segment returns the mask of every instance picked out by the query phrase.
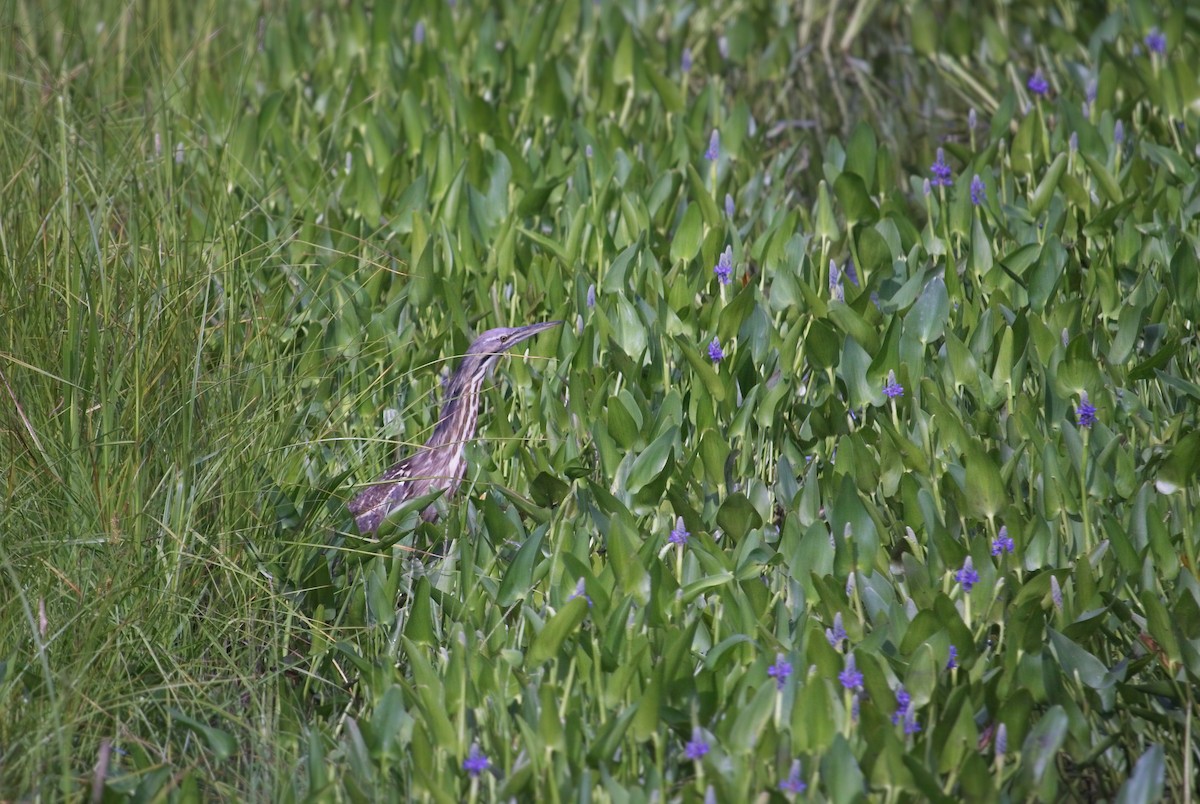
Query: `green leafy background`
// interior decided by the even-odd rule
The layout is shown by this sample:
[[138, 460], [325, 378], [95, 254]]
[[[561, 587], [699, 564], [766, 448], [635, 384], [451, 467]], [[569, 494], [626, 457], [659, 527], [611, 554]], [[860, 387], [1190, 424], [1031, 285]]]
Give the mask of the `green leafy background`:
[[[68, 800], [789, 800], [792, 770], [815, 801], [1184, 800], [1195, 788], [1200, 589], [1196, 579], [1200, 296], [1198, 16], [1184, 4], [627, 2], [119, 3], [58, 4], [5, 0], [0, 155], [0, 794]], [[373, 539], [356, 535], [343, 502], [430, 432], [443, 380], [479, 330], [556, 318], [566, 322], [505, 361], [487, 390], [466, 483], [435, 525], [401, 512]], [[851, 651], [864, 680], [856, 697], [838, 681]], [[900, 684], [911, 697], [910, 729], [892, 721]], [[940, 147], [952, 181], [925, 189]], [[462, 765], [473, 745], [491, 764], [475, 778]], [[732, 248], [733, 282], [721, 285], [712, 268]], [[1091, 428], [1076, 420], [1084, 393], [1097, 412]], [[1040, 97], [1026, 83], [1038, 70], [1051, 87]], [[992, 555], [1003, 527], [1016, 549]], [[826, 638], [839, 614], [848, 639]], [[969, 557], [979, 582], [958, 582]]]

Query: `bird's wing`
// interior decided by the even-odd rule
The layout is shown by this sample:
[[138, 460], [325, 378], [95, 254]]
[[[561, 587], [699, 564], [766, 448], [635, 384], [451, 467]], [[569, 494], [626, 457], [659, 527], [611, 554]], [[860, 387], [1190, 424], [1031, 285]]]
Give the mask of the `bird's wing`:
[[411, 496], [411, 459], [406, 459], [390, 468], [348, 503], [347, 508], [354, 516], [360, 532], [364, 534], [374, 532], [385, 516], [401, 502]]

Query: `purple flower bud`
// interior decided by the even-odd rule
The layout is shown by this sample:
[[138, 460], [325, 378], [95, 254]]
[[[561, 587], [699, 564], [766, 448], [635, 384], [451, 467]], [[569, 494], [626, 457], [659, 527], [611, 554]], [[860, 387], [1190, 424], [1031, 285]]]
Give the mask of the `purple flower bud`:
[[997, 538], [993, 540], [991, 551], [993, 556], [998, 556], [1002, 553], [1013, 553], [1015, 548], [1014, 540], [1008, 534], [1007, 526], [1002, 526], [998, 534]]
[[955, 575], [955, 579], [962, 587], [963, 591], [969, 593], [974, 585], [979, 582], [979, 576], [977, 572], [974, 568], [972, 559], [969, 555], [965, 560], [963, 566]]
[[969, 111], [968, 116], [968, 129], [973, 132], [977, 125], [977, 114], [975, 108], [972, 107]]
[[426, 32], [424, 21], [418, 21], [414, 27], [413, 38], [415, 44], [419, 45], [424, 44]]
[[693, 63], [692, 52], [690, 48], [686, 47], [683, 50], [681, 58], [681, 66], [682, 72], [687, 73], [692, 69]]
[[727, 193], [725, 196], [724, 205], [727, 218], [732, 219], [735, 213], [735, 207], [734, 200], [731, 194]]
[[841, 273], [837, 266], [835, 261], [830, 260], [829, 269], [829, 285], [831, 300], [844, 301], [844, 289], [841, 282]]
[[729, 46], [727, 37], [723, 35], [717, 39], [718, 51], [723, 60], [729, 60]]
[[462, 764], [463, 769], [473, 778], [477, 777], [489, 768], [491, 764], [490, 759], [482, 753], [477, 744], [473, 744], [470, 749], [467, 757]]
[[585, 155], [587, 159], [591, 159], [593, 156], [593, 148], [589, 143], [585, 148]]
[[1125, 140], [1125, 134], [1123, 121], [1117, 120], [1114, 127], [1113, 138], [1114, 143], [1119, 146], [1123, 144]]
[[782, 691], [788, 678], [791, 674], [793, 670], [792, 665], [784, 659], [783, 654], [777, 654], [776, 662], [768, 668], [768, 675], [775, 679], [778, 690]]
[[720, 256], [718, 263], [714, 268], [714, 272], [717, 276], [721, 284], [729, 284], [732, 280], [733, 265], [732, 260], [732, 246], [727, 246]]
[[893, 399], [904, 395], [904, 387], [897, 382], [894, 370], [889, 370], [886, 382], [883, 389], [884, 394], [890, 399]]
[[714, 337], [708, 346], [708, 355], [715, 364], [726, 357], [721, 347], [718, 337]]
[[842, 616], [840, 612], [836, 612], [834, 618], [832, 628], [827, 628], [825, 632], [829, 644], [836, 649], [840, 649], [842, 642], [848, 640], [848, 635], [844, 628]]
[[994, 742], [996, 756], [1002, 758], [1007, 752], [1007, 733], [1006, 724], [1000, 723], [997, 729]]
[[978, 206], [986, 200], [986, 188], [982, 180], [978, 174], [975, 174], [970, 184], [970, 197], [973, 205]]
[[1095, 414], [1097, 410], [1094, 406], [1090, 404], [1087, 392], [1085, 391], [1081, 393], [1081, 400], [1076, 409], [1077, 424], [1081, 427], [1089, 429], [1093, 426], [1096, 420]]
[[939, 147], [936, 152], [936, 157], [935, 162], [931, 165], [930, 170], [933, 175], [932, 184], [935, 186], [949, 186], [953, 183], [951, 177], [952, 171], [945, 159], [944, 149]]
[[714, 128], [711, 134], [708, 148], [705, 153], [705, 158], [711, 161], [716, 161], [720, 156], [720, 135], [718, 130]]
[[1049, 92], [1049, 84], [1039, 68], [1028, 80], [1027, 87], [1033, 94], [1040, 96], [1046, 96]]
[[710, 750], [710, 746], [705, 740], [701, 729], [695, 728], [693, 731], [692, 740], [685, 745], [685, 757], [690, 760], [696, 761], [702, 759]]
[[687, 531], [682, 517], [677, 517], [675, 527], [670, 533], [668, 539], [670, 543], [682, 546], [686, 544], [691, 534]]
[[844, 688], [850, 690], [854, 690], [861, 689], [863, 685], [863, 674], [857, 670], [855, 658], [853, 652], [846, 655], [844, 669], [838, 676], [839, 680]]
[[805, 792], [807, 786], [801, 777], [801, 763], [799, 759], [795, 759], [792, 763], [788, 777], [784, 780], [780, 782], [779, 787], [782, 792], [798, 795]]
[[1078, 151], [1078, 132], [1073, 131], [1069, 137], [1068, 143], [1070, 152], [1074, 153]]
[[1052, 601], [1056, 609], [1061, 613], [1063, 605], [1062, 589], [1056, 576], [1051, 575], [1050, 584]]
[[927, 197], [931, 194], [932, 187], [930, 179], [926, 178], [923, 183], [923, 195]]
[[1144, 39], [1144, 43], [1151, 52], [1161, 55], [1165, 55], [1167, 46], [1166, 36], [1162, 33], [1158, 27], [1153, 27]]
[[958, 667], [957, 660], [957, 647], [950, 644], [948, 654], [948, 660], [945, 669], [952, 670]]
[[586, 588], [585, 579], [581, 577], [578, 580], [573, 592], [568, 597], [568, 601], [581, 597], [586, 600], [589, 608], [593, 607], [593, 601], [586, 593]]

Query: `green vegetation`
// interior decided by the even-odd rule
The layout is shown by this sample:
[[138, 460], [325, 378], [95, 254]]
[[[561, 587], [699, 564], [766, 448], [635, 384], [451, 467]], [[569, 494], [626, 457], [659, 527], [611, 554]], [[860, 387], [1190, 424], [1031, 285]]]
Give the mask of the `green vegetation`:
[[[1183, 4], [841, 3], [344, 2], [306, 11], [291, 3], [6, 3], [0, 91], [0, 798], [139, 800], [754, 800], [1187, 800], [1195, 792], [1200, 634], [1198, 555], [1200, 216], [1200, 14]], [[465, 487], [435, 525], [398, 513], [373, 540], [355, 535], [344, 502], [433, 426], [441, 379], [479, 330], [556, 318], [568, 322], [504, 361], [489, 389]]]

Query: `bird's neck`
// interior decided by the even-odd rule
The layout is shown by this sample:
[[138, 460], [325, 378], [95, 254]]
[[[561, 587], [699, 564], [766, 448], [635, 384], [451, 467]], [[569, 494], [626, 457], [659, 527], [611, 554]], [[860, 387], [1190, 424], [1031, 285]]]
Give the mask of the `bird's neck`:
[[452, 382], [448, 388], [434, 432], [426, 446], [431, 449], [443, 449], [448, 448], [460, 450], [474, 437], [478, 416], [479, 394], [483, 379], [482, 374], [461, 382]]

